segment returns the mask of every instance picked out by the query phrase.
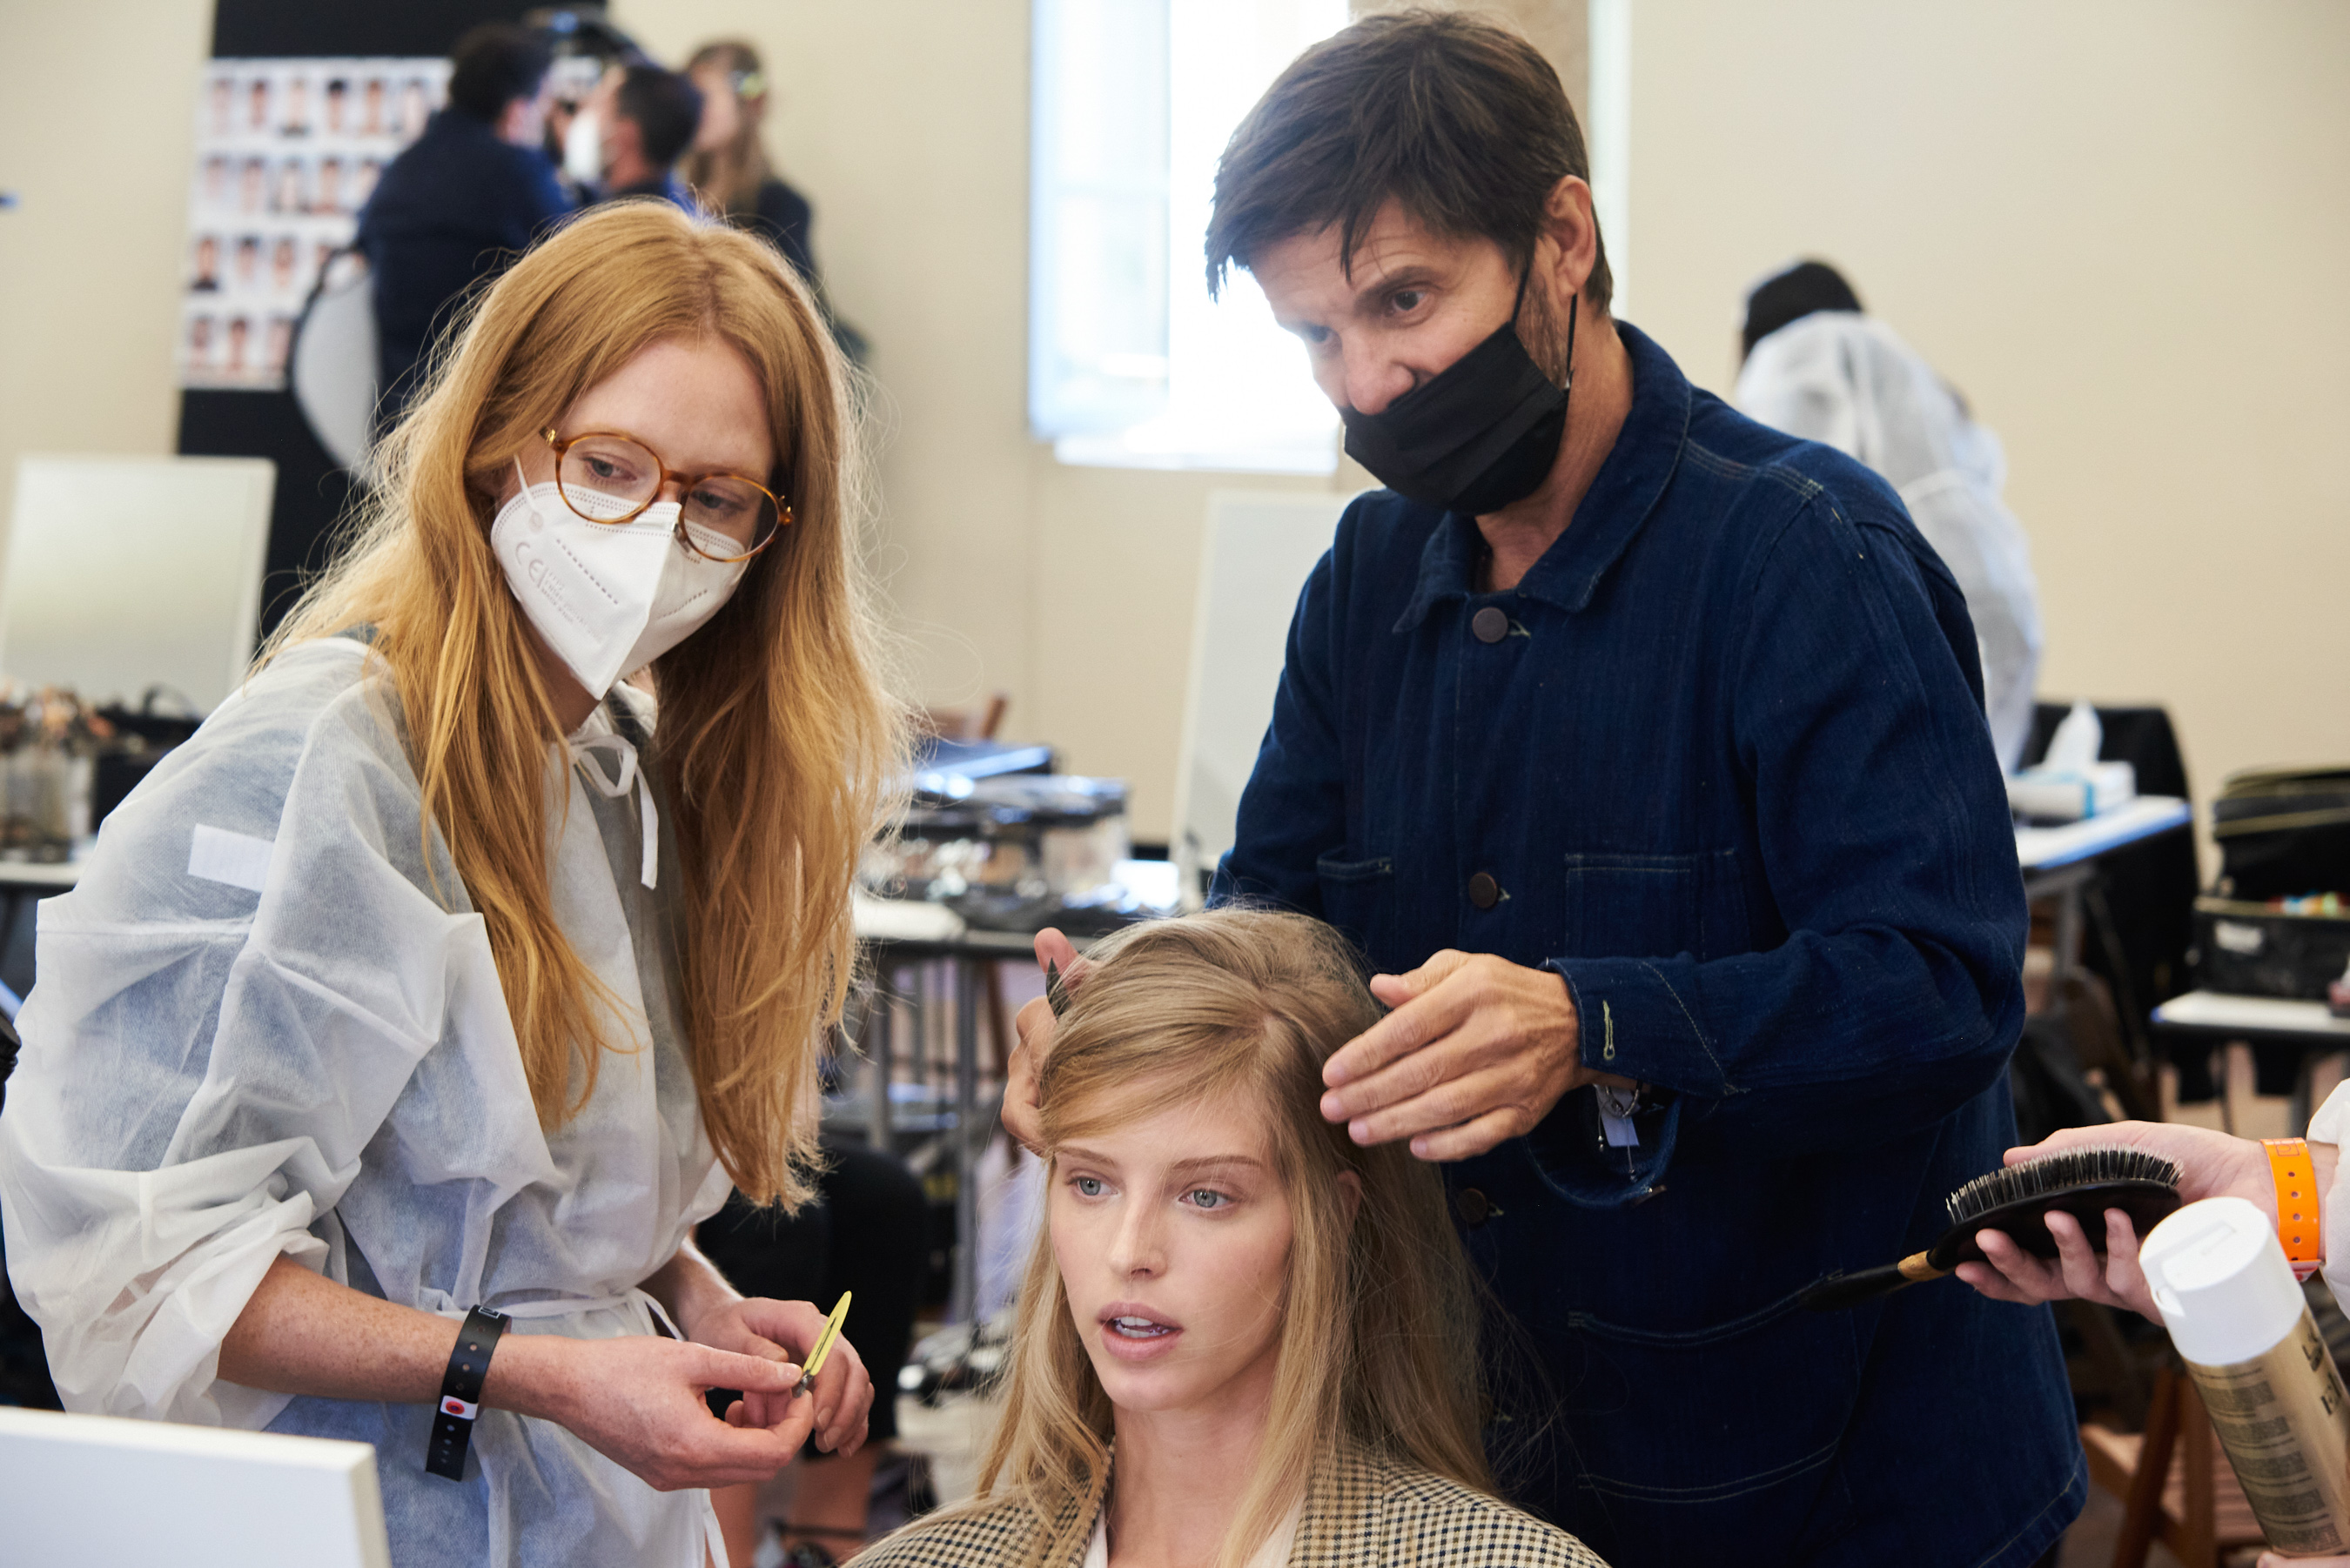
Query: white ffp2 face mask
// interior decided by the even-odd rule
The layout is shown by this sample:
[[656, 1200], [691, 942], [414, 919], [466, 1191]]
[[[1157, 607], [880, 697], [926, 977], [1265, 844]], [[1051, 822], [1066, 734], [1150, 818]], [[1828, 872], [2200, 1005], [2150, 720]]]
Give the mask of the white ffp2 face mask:
[[563, 152], [563, 171], [577, 182], [591, 185], [601, 182], [603, 171], [600, 118], [595, 109], [583, 107], [576, 112], [566, 131]]
[[[552, 482], [525, 486], [500, 510], [491, 527], [491, 545], [517, 602], [551, 650], [598, 701], [619, 680], [666, 653], [707, 622], [731, 597], [748, 563], [712, 561], [687, 552], [676, 541], [680, 505], [658, 502], [628, 524], [594, 524], [572, 512]], [[713, 551], [734, 547], [722, 535], [696, 529]]]

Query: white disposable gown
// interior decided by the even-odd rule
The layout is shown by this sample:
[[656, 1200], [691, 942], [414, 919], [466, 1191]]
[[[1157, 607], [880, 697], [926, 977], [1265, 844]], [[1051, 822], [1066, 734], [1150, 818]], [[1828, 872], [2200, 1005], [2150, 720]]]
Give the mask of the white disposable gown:
[[634, 1051], [607, 1051], [587, 1106], [552, 1134], [536, 1117], [486, 936], [437, 834], [425, 852], [418, 782], [391, 727], [390, 691], [359, 642], [333, 639], [289, 650], [234, 697], [109, 817], [78, 888], [40, 907], [36, 984], [20, 1016], [25, 1052], [0, 1120], [0, 1197], [12, 1282], [42, 1330], [62, 1401], [71, 1410], [359, 1439], [375, 1444], [394, 1561], [400, 1565], [699, 1564], [716, 1545], [706, 1492], [658, 1493], [556, 1424], [484, 1410], [463, 1482], [423, 1472], [431, 1406], [287, 1397], [218, 1379], [219, 1343], [278, 1255], [392, 1302], [454, 1318], [478, 1302], [514, 1314], [512, 1332], [605, 1337], [654, 1333], [658, 1307], [639, 1286], [727, 1196], [681, 1050], [668, 910], [647, 888], [642, 804], [612, 795], [634, 755], [600, 709], [587, 755], [550, 757], [550, 791], [569, 791], [550, 831], [553, 908], [570, 941], [625, 1006]]
[[2036, 587], [2024, 530], [2001, 501], [2006, 465], [1997, 437], [1970, 419], [1958, 398], [1927, 362], [1882, 323], [1857, 312], [1813, 313], [1760, 339], [1745, 362], [1734, 393], [1739, 409], [1764, 425], [1835, 447], [1877, 472], [1896, 488], [1923, 536], [1950, 568], [1963, 594], [1978, 637], [1985, 683], [1987, 717], [2003, 768], [2014, 772], [2030, 732], [2043, 638]]

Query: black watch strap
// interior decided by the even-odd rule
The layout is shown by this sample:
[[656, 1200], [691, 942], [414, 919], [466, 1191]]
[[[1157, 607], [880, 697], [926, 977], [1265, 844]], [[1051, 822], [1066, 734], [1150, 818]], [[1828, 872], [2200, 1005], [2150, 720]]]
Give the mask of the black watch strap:
[[482, 1391], [492, 1354], [508, 1322], [506, 1315], [478, 1305], [471, 1310], [463, 1322], [444, 1376], [432, 1428], [425, 1468], [428, 1473], [454, 1480], [462, 1480]]

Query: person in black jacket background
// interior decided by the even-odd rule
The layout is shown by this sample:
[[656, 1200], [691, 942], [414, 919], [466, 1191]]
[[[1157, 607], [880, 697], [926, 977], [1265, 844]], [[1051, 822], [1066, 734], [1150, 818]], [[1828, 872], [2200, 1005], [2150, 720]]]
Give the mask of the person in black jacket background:
[[453, 50], [448, 107], [434, 114], [419, 139], [385, 170], [359, 218], [357, 242], [374, 273], [380, 366], [379, 423], [391, 424], [416, 391], [419, 363], [452, 305], [509, 265], [537, 237], [572, 209], [540, 147], [552, 49], [541, 35], [511, 24], [487, 24], [466, 32]]

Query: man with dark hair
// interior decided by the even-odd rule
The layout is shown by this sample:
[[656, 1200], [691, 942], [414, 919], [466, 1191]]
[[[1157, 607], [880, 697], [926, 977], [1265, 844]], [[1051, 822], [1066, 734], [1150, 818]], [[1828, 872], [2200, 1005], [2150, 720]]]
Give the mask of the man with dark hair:
[[702, 94], [685, 75], [643, 62], [608, 71], [589, 109], [598, 128], [605, 200], [656, 195], [693, 212], [698, 210], [690, 193], [673, 172], [693, 139], [702, 113]]
[[485, 24], [466, 33], [453, 52], [448, 107], [432, 115], [419, 139], [384, 170], [359, 217], [357, 241], [373, 269], [380, 379], [380, 421], [391, 423], [416, 390], [416, 369], [434, 335], [449, 325], [452, 306], [497, 274], [570, 208], [540, 147], [552, 49], [538, 33], [509, 24]]
[[1942, 1231], [1944, 1195], [2000, 1163], [2015, 1133], [2006, 1069], [2022, 1022], [2025, 907], [1971, 629], [1959, 588], [1883, 480], [1837, 452], [1773, 432], [1693, 388], [1657, 343], [1615, 317], [1581, 132], [1554, 69], [1514, 33], [1462, 15], [1414, 12], [1364, 19], [1297, 59], [1234, 133], [1221, 162], [1207, 250], [1211, 288], [1235, 265], [1252, 272], [1343, 417], [1347, 450], [1389, 487], [1355, 501], [1299, 600], [1273, 717], [1215, 889], [1320, 913], [1366, 946], [1391, 1014], [1329, 1064], [1324, 1113], [1363, 1145], [1400, 1141], [1441, 1168], [1470, 1252], [1541, 1361], [1544, 1397], [1497, 1413], [1495, 1458], [1515, 1495], [1623, 1568], [1739, 1563], [2020, 1568], [2053, 1552], [2086, 1481], [2053, 1318], [1944, 1284], [1828, 1314], [1797, 1304], [1806, 1285], [1918, 1252]]

